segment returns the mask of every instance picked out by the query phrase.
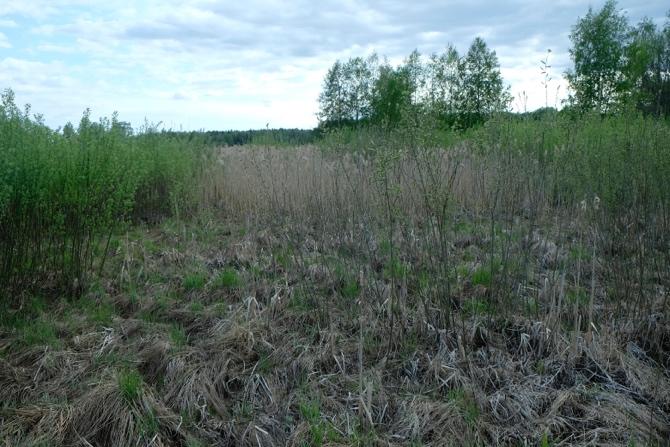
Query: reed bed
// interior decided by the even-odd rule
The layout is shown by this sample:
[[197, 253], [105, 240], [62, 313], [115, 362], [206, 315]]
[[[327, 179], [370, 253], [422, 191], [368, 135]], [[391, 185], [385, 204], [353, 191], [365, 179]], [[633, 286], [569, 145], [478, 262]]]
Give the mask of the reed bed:
[[294, 445], [418, 445], [665, 445], [670, 437], [670, 364], [668, 187], [665, 174], [670, 156], [668, 124], [639, 117], [617, 118], [585, 117], [579, 122], [550, 117], [544, 121], [495, 120], [471, 132], [454, 134], [425, 122], [410, 121], [391, 131], [332, 132], [316, 146], [276, 147], [269, 144], [221, 148], [201, 167], [189, 200], [158, 203], [194, 207], [190, 216], [174, 210], [158, 224], [149, 219], [111, 235], [106, 264], [79, 300], [47, 300], [35, 295], [0, 324], [0, 438], [10, 445]]

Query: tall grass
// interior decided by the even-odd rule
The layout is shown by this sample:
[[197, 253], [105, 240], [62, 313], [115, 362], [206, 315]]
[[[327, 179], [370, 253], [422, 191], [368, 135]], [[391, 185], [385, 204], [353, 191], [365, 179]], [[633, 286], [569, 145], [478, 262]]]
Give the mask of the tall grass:
[[[259, 218], [268, 225], [308, 226], [310, 234], [349, 242], [365, 254], [372, 272], [379, 257], [399, 267], [399, 275], [391, 275], [391, 308], [398, 308], [395, 292], [429, 277], [419, 296], [434, 326], [454, 326], [451, 314], [459, 299], [459, 276], [467, 276], [468, 269], [487, 274], [485, 307], [493, 312], [509, 313], [522, 301], [535, 319], [543, 305], [547, 311], [554, 305], [547, 294], [582, 294], [588, 303], [577, 310], [583, 316], [578, 326], [590, 331], [594, 305], [607, 305], [606, 314], [641, 319], [667, 308], [667, 302], [660, 304], [654, 288], [668, 282], [670, 187], [670, 126], [664, 121], [633, 114], [607, 117], [583, 115], [579, 120], [552, 113], [539, 120], [502, 116], [466, 133], [451, 132], [425, 119], [409, 118], [395, 128], [334, 131], [326, 136], [320, 146], [278, 151], [271, 148], [229, 148], [222, 151], [226, 171], [222, 188], [231, 212]], [[469, 268], [454, 253], [454, 244], [469, 245], [467, 238], [477, 239], [485, 257]], [[564, 281], [572, 281], [570, 292], [557, 290]], [[574, 309], [563, 308], [555, 313], [569, 313], [573, 317]], [[565, 251], [578, 253], [566, 261]]]
[[[531, 231], [544, 221], [545, 235], [568, 246], [572, 244], [581, 245], [587, 254], [560, 267], [550, 282], [557, 284], [571, 278], [575, 290], [587, 289], [588, 311], [576, 316], [574, 324], [591, 331], [595, 295], [606, 298], [601, 304], [602, 316], [620, 317], [624, 321], [648, 321], [657, 312], [668, 312], [667, 301], [657, 290], [668, 282], [670, 238], [670, 182], [670, 126], [667, 121], [632, 113], [615, 116], [586, 115], [576, 119], [553, 115], [538, 120], [495, 119], [473, 133], [472, 146], [478, 159], [495, 168], [488, 171], [492, 199], [485, 204], [492, 225], [508, 221], [512, 231], [514, 217], [525, 216], [529, 225], [526, 240], [532, 237]], [[503, 246], [510, 241], [499, 241]], [[654, 343], [661, 343], [657, 336]]]
[[77, 294], [91, 273], [103, 265], [110, 235], [131, 219], [155, 220], [178, 212], [192, 203], [195, 192], [192, 182], [201, 167], [204, 154], [192, 141], [188, 145], [176, 138], [166, 136], [147, 125], [138, 135], [133, 135], [115, 117], [92, 122], [87, 110], [76, 129], [69, 124], [62, 131], [55, 131], [46, 126], [38, 116], [31, 116], [29, 106], [22, 110], [16, 106], [12, 91], [4, 91], [0, 108], [0, 246], [0, 293], [7, 295], [20, 290], [29, 290], [36, 285], [51, 287]]

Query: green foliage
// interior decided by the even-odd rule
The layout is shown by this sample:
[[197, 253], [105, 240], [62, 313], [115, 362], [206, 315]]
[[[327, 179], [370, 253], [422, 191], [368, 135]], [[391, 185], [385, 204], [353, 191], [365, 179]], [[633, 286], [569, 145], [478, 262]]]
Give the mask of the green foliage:
[[236, 270], [228, 268], [222, 271], [218, 274], [214, 282], [214, 286], [218, 288], [226, 288], [230, 289], [239, 287], [241, 283], [241, 280]]
[[473, 285], [482, 285], [490, 288], [492, 281], [492, 273], [489, 265], [478, 267], [472, 274], [471, 280]]
[[255, 368], [258, 373], [263, 374], [267, 374], [271, 372], [275, 367], [275, 361], [270, 353], [261, 353]]
[[53, 322], [45, 316], [43, 316], [35, 320], [27, 322], [20, 327], [21, 340], [24, 344], [29, 346], [44, 345], [53, 347], [57, 347], [60, 345], [60, 341], [56, 333], [56, 329]]
[[119, 390], [124, 400], [129, 404], [137, 401], [141, 395], [143, 384], [142, 377], [138, 371], [134, 369], [124, 369], [118, 373], [118, 382]]
[[548, 432], [545, 432], [542, 437], [540, 441], [540, 447], [550, 447], [551, 443], [550, 441]]
[[608, 0], [597, 13], [590, 7], [586, 16], [580, 19], [573, 28], [570, 36], [572, 43], [570, 53], [575, 67], [565, 74], [572, 90], [570, 102], [582, 111], [596, 111], [602, 113], [608, 113], [619, 110], [630, 104], [647, 113], [658, 115], [670, 115], [670, 78], [666, 75], [670, 69], [670, 15], [663, 30], [659, 30], [651, 19], [645, 18], [635, 27], [631, 27], [625, 14], [617, 10], [617, 1]]
[[321, 416], [320, 411], [320, 407], [317, 401], [310, 401], [308, 402], [303, 402], [299, 404], [299, 410], [302, 417], [306, 420], [310, 422], [317, 422]]
[[460, 79], [456, 110], [460, 116], [459, 123], [464, 128], [470, 127], [482, 121], [493, 113], [506, 110], [512, 98], [504, 84], [500, 71], [499, 63], [495, 51], [489, 50], [483, 39], [477, 37], [472, 43], [460, 66]]
[[325, 77], [322, 92], [319, 97], [320, 112], [319, 116], [321, 128], [353, 126], [370, 123], [388, 130], [392, 129], [408, 117], [416, 118], [430, 116], [439, 118], [445, 125], [466, 128], [482, 122], [493, 113], [506, 110], [511, 98], [502, 78], [496, 53], [488, 49], [483, 39], [475, 38], [466, 54], [462, 59], [454, 47], [450, 45], [442, 55], [434, 54], [426, 59], [416, 50], [409, 55], [401, 65], [395, 67], [386, 62], [379, 64], [378, 57], [374, 54], [367, 59], [354, 58], [344, 63], [336, 61]]
[[[89, 111], [85, 112], [77, 128], [68, 123], [61, 132], [49, 129], [38, 117], [32, 117], [28, 106], [22, 111], [15, 105], [13, 93], [8, 90], [3, 93], [0, 108], [0, 229], [0, 294], [41, 285], [47, 277], [55, 278], [58, 288], [72, 294], [80, 294], [89, 276], [102, 266], [110, 236], [130, 219], [155, 221], [163, 216], [182, 212], [194, 202], [195, 190], [192, 183], [205, 154], [198, 147], [159, 133], [148, 125], [137, 136], [115, 116], [95, 122], [91, 121]], [[96, 258], [100, 265], [93, 265]]]
[[471, 299], [463, 302], [463, 312], [468, 315], [483, 315], [490, 314], [492, 310], [489, 302], [479, 299]]
[[153, 437], [157, 433], [159, 429], [159, 420], [152, 408], [147, 410], [149, 411], [145, 411], [139, 421], [139, 425], [140, 431], [144, 437], [149, 438]]
[[199, 132], [195, 131], [189, 132], [175, 132], [173, 131], [163, 132], [163, 135], [193, 142], [193, 144], [205, 144], [209, 146], [231, 146], [251, 144], [260, 145], [285, 146], [293, 146], [309, 144], [313, 143], [318, 137], [318, 132], [314, 130], [304, 129], [275, 129], [265, 128], [267, 129], [249, 130], [236, 130]]
[[18, 310], [10, 309], [4, 309], [0, 314], [0, 327], [11, 329], [17, 329], [28, 322], [37, 318], [45, 312], [47, 304], [45, 299], [40, 296], [35, 296], [26, 301]]
[[426, 67], [425, 75], [426, 101], [428, 108], [434, 111], [435, 115], [445, 117], [453, 112], [457, 106], [459, 100], [461, 77], [461, 59], [455, 47], [450, 45], [443, 54], [439, 54], [435, 53], [431, 55]]
[[247, 420], [251, 419], [254, 413], [254, 409], [253, 404], [249, 402], [244, 400], [237, 400], [234, 405], [232, 412], [234, 416], [246, 421]]
[[612, 111], [623, 92], [624, 81], [622, 75], [624, 62], [623, 58], [628, 32], [627, 18], [617, 10], [617, 4], [615, 0], [608, 0], [599, 12], [595, 12], [590, 7], [586, 16], [580, 19], [573, 29], [570, 36], [573, 46], [569, 51], [574, 63], [574, 70], [567, 73], [566, 77], [574, 93], [573, 101], [583, 110], [595, 110], [601, 112]]
[[314, 300], [310, 297], [309, 293], [302, 289], [294, 289], [291, 294], [291, 297], [288, 306], [292, 309], [304, 312], [313, 310], [315, 306]]
[[112, 321], [113, 317], [116, 313], [113, 303], [106, 301], [97, 301], [84, 298], [80, 304], [82, 305], [78, 308], [86, 309], [90, 319], [96, 323], [103, 325], [109, 325]]
[[354, 299], [358, 297], [360, 293], [360, 287], [359, 282], [354, 279], [347, 279], [344, 283], [341, 289], [341, 295], [345, 298], [350, 299]]
[[220, 303], [216, 303], [213, 307], [213, 313], [220, 318], [221, 318], [225, 317], [228, 313], [228, 306], [223, 302], [218, 302]]
[[480, 415], [480, 411], [473, 397], [462, 388], [459, 388], [448, 391], [448, 398], [458, 406], [462, 413], [464, 419], [469, 425], [474, 426], [477, 422]]
[[[598, 115], [585, 115], [576, 120], [564, 115], [539, 121], [500, 118], [492, 120], [473, 134], [474, 149], [483, 156], [511, 160], [519, 166], [514, 172], [519, 176], [523, 176], [527, 181], [542, 187], [551, 203], [572, 204], [576, 205], [583, 201], [591, 211], [607, 211], [614, 216], [641, 208], [649, 212], [662, 206], [667, 210], [670, 205], [670, 190], [667, 186], [667, 173], [670, 169], [670, 126], [664, 121], [631, 112], [624, 116], [602, 117]], [[508, 175], [500, 170], [500, 176]]]
[[384, 268], [384, 276], [389, 279], [393, 278], [394, 279], [399, 280], [405, 277], [408, 273], [408, 269], [406, 265], [398, 258], [395, 257], [390, 259]]
[[571, 304], [577, 304], [580, 306], [586, 306], [589, 301], [589, 296], [584, 288], [579, 288], [575, 290], [569, 290], [566, 295], [567, 301]]
[[183, 278], [182, 285], [186, 291], [200, 290], [204, 287], [207, 281], [207, 277], [203, 273], [198, 272], [189, 274]]
[[647, 18], [643, 19], [630, 33], [630, 44], [624, 49], [626, 85], [631, 101], [639, 110], [659, 116], [666, 116], [670, 115], [670, 67], [670, 13], [668, 14], [663, 30], [659, 29], [654, 22]]
[[370, 117], [372, 109], [373, 86], [378, 63], [377, 56], [374, 54], [365, 59], [359, 57], [351, 58], [346, 62], [336, 61], [327, 73], [323, 83], [323, 90], [319, 97], [320, 112], [318, 117], [322, 121], [337, 125], [348, 123], [354, 123]]
[[199, 313], [203, 311], [204, 311], [204, 304], [198, 301], [193, 301], [189, 306], [189, 310], [194, 313]]
[[203, 447], [206, 445], [203, 443], [199, 440], [193, 437], [189, 436], [186, 439], [186, 447]]
[[591, 257], [591, 252], [590, 254], [587, 248], [582, 245], [575, 245], [570, 248], [569, 255], [569, 259], [572, 261], [581, 261], [583, 262], [589, 260]]
[[0, 328], [1, 328], [18, 335], [18, 339], [21, 344], [27, 346], [40, 346], [60, 347], [61, 343], [54, 320], [46, 313], [47, 306], [45, 298], [37, 296], [25, 302], [19, 310], [5, 309], [0, 313]]
[[288, 270], [291, 266], [293, 259], [293, 255], [292, 250], [288, 247], [281, 247], [273, 249], [273, 258], [275, 263], [279, 266], [285, 270]]
[[321, 412], [319, 402], [315, 400], [299, 403], [299, 411], [302, 417], [309, 423], [310, 429], [310, 446], [320, 446], [327, 442], [335, 442], [339, 441], [340, 436], [334, 429], [331, 424], [321, 419]]
[[387, 64], [383, 64], [379, 69], [379, 73], [378, 78], [374, 80], [374, 90], [371, 107], [372, 108], [371, 119], [373, 123], [391, 126], [396, 126], [401, 120], [403, 115], [409, 108], [411, 104], [414, 91], [412, 80], [409, 75], [409, 71], [400, 67], [396, 69]]
[[181, 325], [171, 325], [169, 335], [170, 335], [170, 339], [175, 347], [180, 348], [186, 345], [188, 338], [186, 333], [184, 329]]
[[111, 366], [129, 368], [133, 362], [132, 358], [127, 357], [120, 353], [115, 351], [107, 351], [109, 352], [98, 353], [94, 356], [93, 361], [94, 366]]

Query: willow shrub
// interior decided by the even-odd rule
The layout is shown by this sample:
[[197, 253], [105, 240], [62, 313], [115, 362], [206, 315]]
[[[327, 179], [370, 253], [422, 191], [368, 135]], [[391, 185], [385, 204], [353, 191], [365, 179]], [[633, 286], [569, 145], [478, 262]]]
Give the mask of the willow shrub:
[[22, 110], [15, 105], [12, 91], [7, 91], [1, 96], [0, 117], [0, 295], [8, 296], [21, 290], [45, 286], [70, 293], [77, 293], [91, 274], [104, 262], [107, 241], [111, 235], [132, 218], [154, 220], [189, 207], [194, 197], [193, 179], [200, 167], [204, 154], [200, 145], [158, 132], [148, 126], [135, 136], [114, 117], [94, 122], [85, 113], [76, 129], [68, 125], [61, 131], [55, 131], [44, 125], [39, 116], [31, 116], [29, 108]]
[[523, 168], [516, 173], [520, 184], [533, 184], [527, 180], [540, 177], [548, 199], [555, 205], [569, 206], [597, 196], [605, 209], [616, 214], [642, 208], [653, 213], [666, 213], [670, 204], [670, 185], [668, 181], [670, 170], [670, 126], [667, 121], [631, 112], [617, 116], [586, 115], [576, 118], [554, 115], [538, 120], [524, 120], [506, 117], [491, 120], [473, 134], [475, 150], [485, 157], [499, 157], [506, 160], [523, 160], [517, 165]]

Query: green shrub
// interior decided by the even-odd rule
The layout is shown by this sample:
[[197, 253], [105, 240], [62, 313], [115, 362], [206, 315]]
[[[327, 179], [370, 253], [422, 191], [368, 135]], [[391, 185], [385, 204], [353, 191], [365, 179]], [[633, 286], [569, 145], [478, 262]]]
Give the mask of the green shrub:
[[95, 122], [91, 121], [89, 111], [85, 112], [77, 128], [68, 123], [62, 130], [52, 130], [30, 112], [29, 106], [22, 111], [15, 105], [13, 92], [7, 90], [1, 95], [0, 114], [0, 229], [0, 295], [11, 296], [13, 290], [23, 290], [43, 284], [48, 276], [55, 278], [60, 289], [73, 294], [82, 293], [88, 277], [102, 268], [112, 234], [120, 229], [131, 219], [155, 220], [174, 213], [180, 213], [194, 202], [195, 192], [192, 179], [201, 167], [206, 154], [199, 145], [158, 132], [148, 125], [137, 134], [115, 116]]

